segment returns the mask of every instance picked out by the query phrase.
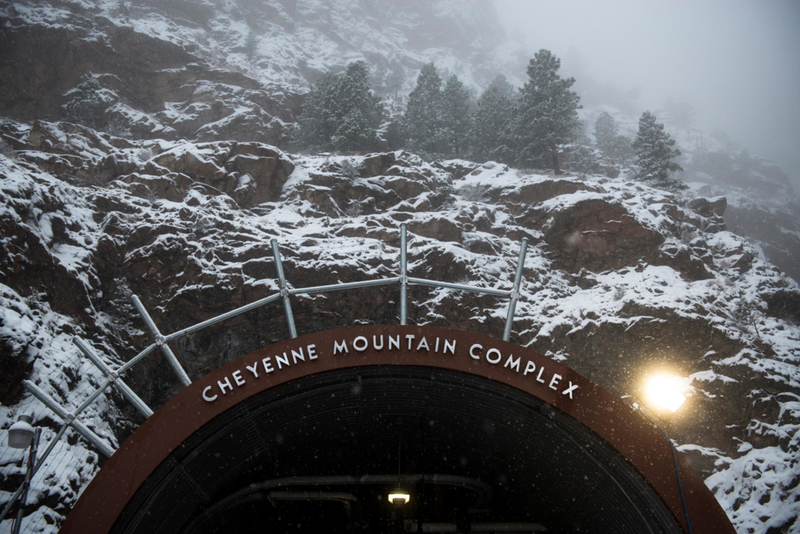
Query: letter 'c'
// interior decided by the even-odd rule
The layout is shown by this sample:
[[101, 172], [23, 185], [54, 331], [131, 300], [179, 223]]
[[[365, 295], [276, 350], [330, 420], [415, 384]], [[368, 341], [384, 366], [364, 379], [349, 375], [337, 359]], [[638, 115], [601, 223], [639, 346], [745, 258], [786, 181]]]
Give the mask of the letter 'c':
[[212, 389], [212, 387], [211, 386], [207, 386], [203, 391], [202, 396], [205, 401], [210, 402], [216, 400], [218, 396], [217, 395], [209, 396], [208, 395], [208, 391]]
[[478, 344], [475, 344], [471, 346], [469, 351], [470, 355], [473, 359], [480, 360], [480, 355], [476, 356], [474, 352], [474, 348], [483, 349], [482, 345]]

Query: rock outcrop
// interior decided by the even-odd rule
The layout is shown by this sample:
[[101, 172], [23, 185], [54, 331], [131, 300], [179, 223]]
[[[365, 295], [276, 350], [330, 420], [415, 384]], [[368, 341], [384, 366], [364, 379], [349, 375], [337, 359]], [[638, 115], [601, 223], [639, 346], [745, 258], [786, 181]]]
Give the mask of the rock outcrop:
[[[1, 157], [3, 209], [0, 219], [4, 308], [0, 365], [4, 371], [0, 392], [5, 407], [26, 401], [19, 383], [24, 377], [39, 383], [67, 405], [80, 384], [81, 356], [63, 340], [74, 335], [87, 339], [110, 361], [124, 361], [151, 342], [129, 299], [137, 294], [162, 332], [171, 333], [278, 291], [270, 240], [277, 238], [287, 279], [297, 288], [397, 275], [400, 223], [408, 224], [411, 276], [508, 288], [513, 276], [521, 238], [530, 242], [513, 340], [557, 358], [617, 395], [639, 395], [641, 376], [666, 365], [686, 377], [691, 408], [669, 420], [670, 432], [704, 476], [716, 475], [742, 455], [741, 442], [794, 454], [797, 445], [780, 428], [795, 428], [781, 395], [798, 395], [796, 341], [800, 288], [761, 258], [747, 242], [723, 229], [724, 199], [683, 199], [619, 179], [533, 176], [497, 165], [432, 165], [404, 152], [352, 157], [290, 155], [263, 143], [132, 141], [61, 123], [23, 124], [5, 120], [0, 133], [14, 151]], [[171, 343], [190, 376], [197, 377], [259, 347], [283, 340], [289, 335], [281, 306], [267, 306]], [[398, 288], [390, 286], [336, 294], [294, 297], [294, 314], [299, 334], [365, 322], [396, 323]], [[412, 286], [409, 321], [500, 335], [507, 304], [491, 297]], [[164, 359], [153, 356], [139, 363], [125, 378], [147, 403], [157, 408], [181, 388]], [[106, 399], [119, 408], [96, 414], [89, 424], [104, 431], [112, 444], [124, 439], [138, 417], [122, 399]], [[56, 483], [51, 495], [63, 513], [72, 501]], [[55, 351], [68, 362], [57, 367], [48, 364]]]
[[[108, 132], [138, 139], [191, 139], [203, 141], [260, 139], [269, 144], [283, 146], [289, 142], [285, 124], [293, 122], [302, 104], [301, 91], [288, 88], [269, 88], [243, 74], [214, 68], [182, 47], [114, 24], [109, 20], [85, 14], [93, 22], [84, 27], [79, 25], [69, 29], [58, 25], [27, 25], [22, 19], [10, 18], [0, 38], [0, 48], [5, 51], [0, 59], [0, 76], [4, 81], [4, 90], [0, 98], [0, 115], [21, 120], [70, 120]], [[82, 114], [70, 118], [68, 109], [70, 102], [81, 104]], [[89, 80], [96, 85], [82, 92], [82, 85]], [[36, 60], [31, 64], [32, 52]]]

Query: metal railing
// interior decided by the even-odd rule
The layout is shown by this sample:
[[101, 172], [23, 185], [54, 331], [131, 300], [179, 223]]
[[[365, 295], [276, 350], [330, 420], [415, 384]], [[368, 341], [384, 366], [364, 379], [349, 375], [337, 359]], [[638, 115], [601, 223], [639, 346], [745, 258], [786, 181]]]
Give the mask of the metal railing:
[[[112, 384], [146, 418], [153, 414], [152, 409], [130, 389], [120, 376], [158, 348], [184, 387], [192, 382], [169, 346], [168, 342], [282, 299], [290, 337], [296, 339], [297, 333], [290, 296], [400, 284], [400, 325], [407, 325], [407, 294], [409, 284], [464, 291], [509, 298], [509, 304], [502, 340], [509, 341], [521, 285], [528, 242], [527, 238], [522, 239], [514, 282], [510, 291], [411, 277], [407, 273], [407, 229], [404, 223], [400, 228], [400, 276], [303, 288], [290, 288], [285, 277], [277, 240], [272, 239], [271, 244], [279, 285], [278, 293], [243, 306], [165, 336], [159, 330], [138, 297], [134, 294], [131, 300], [155, 341], [130, 360], [115, 370], [109, 367], [86, 342], [76, 336], [73, 341], [78, 348], [102, 373], [107, 379], [72, 413], [62, 407], [44, 391], [28, 380], [23, 381], [24, 387], [59, 417], [63, 422], [57, 434], [35, 464], [31, 477], [37, 472], [58, 441], [62, 438], [68, 427], [72, 427], [107, 458], [114, 454], [115, 450], [77, 418], [88, 407]], [[0, 515], [1, 522], [22, 494], [22, 485], [8, 503]]]

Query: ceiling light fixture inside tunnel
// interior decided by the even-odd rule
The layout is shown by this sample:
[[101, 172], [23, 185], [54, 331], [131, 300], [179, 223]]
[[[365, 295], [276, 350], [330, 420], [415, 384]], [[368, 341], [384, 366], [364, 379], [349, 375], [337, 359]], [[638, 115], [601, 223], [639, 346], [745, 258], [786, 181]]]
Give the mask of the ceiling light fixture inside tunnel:
[[410, 494], [402, 488], [394, 488], [388, 495], [388, 501], [394, 505], [402, 505], [407, 504], [410, 500]]

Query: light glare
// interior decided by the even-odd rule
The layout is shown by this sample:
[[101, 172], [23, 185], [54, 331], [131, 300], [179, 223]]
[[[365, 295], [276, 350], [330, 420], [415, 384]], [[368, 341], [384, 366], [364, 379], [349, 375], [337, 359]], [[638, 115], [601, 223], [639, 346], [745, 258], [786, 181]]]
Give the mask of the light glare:
[[672, 376], [659, 375], [650, 380], [646, 388], [647, 397], [649, 402], [657, 407], [669, 409], [673, 413], [677, 411], [687, 398], [679, 391], [678, 381], [677, 377]]
[[410, 495], [407, 493], [389, 493], [388, 498], [389, 502], [393, 504], [402, 504], [407, 504], [410, 500]]

